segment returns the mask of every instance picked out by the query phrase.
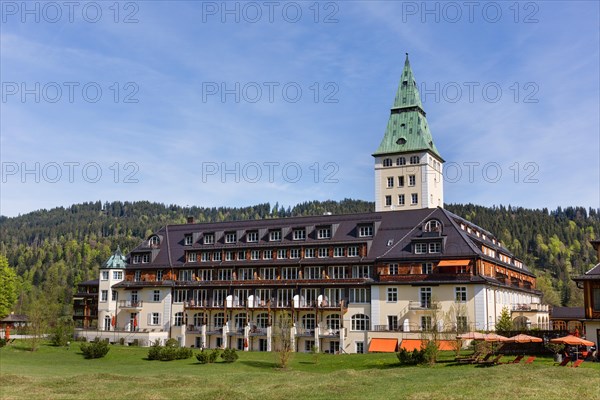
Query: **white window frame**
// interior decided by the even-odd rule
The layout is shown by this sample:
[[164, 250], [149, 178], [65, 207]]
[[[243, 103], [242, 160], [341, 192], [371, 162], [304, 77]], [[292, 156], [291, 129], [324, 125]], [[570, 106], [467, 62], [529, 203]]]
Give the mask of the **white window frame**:
[[254, 243], [258, 242], [258, 231], [248, 231], [246, 237], [246, 242], [250, 243]]
[[347, 249], [347, 257], [358, 257], [359, 255], [359, 250], [358, 246], [349, 246]]
[[305, 240], [306, 238], [306, 229], [304, 228], [295, 228], [297, 229], [293, 229], [293, 240]]
[[203, 244], [207, 245], [210, 244], [214, 244], [215, 240], [215, 234], [213, 233], [205, 233], [203, 239]]
[[273, 230], [269, 231], [269, 241], [273, 242], [282, 240], [282, 232], [279, 228], [279, 230]]
[[318, 227], [317, 230], [317, 239], [330, 239], [332, 236], [332, 230], [330, 226], [326, 226], [328, 227]]
[[396, 303], [398, 300], [398, 288], [394, 287], [388, 287], [386, 291], [386, 301], [389, 303]]
[[105, 270], [107, 271], [102, 271], [101, 274], [101, 280], [108, 280], [109, 278], [109, 271]]
[[234, 232], [229, 232], [225, 233], [225, 243], [228, 244], [233, 244], [237, 242], [237, 234]]

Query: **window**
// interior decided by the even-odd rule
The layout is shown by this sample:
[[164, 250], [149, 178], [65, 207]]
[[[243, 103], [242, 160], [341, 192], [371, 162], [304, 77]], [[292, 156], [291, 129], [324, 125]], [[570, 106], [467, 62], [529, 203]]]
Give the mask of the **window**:
[[258, 306], [265, 306], [271, 299], [271, 289], [257, 289], [256, 292], [255, 300], [255, 304]]
[[249, 243], [253, 243], [258, 242], [258, 232], [256, 231], [249, 231], [251, 232], [247, 232], [246, 241]]
[[194, 326], [198, 327], [204, 325], [205, 317], [205, 313], [195, 313], [193, 317], [193, 322]]
[[370, 289], [366, 288], [351, 288], [350, 291], [350, 300], [349, 298], [350, 303], [369, 303], [370, 301]]
[[108, 290], [102, 290], [101, 293], [101, 300], [99, 301], [104, 302], [108, 301]]
[[287, 280], [291, 280], [298, 279], [298, 268], [296, 267], [283, 267], [282, 270], [282, 279]]
[[391, 167], [392, 165], [392, 159], [387, 158], [383, 160], [383, 166], [386, 167]]
[[347, 256], [350, 257], [358, 257], [358, 246], [349, 246], [347, 249]]
[[327, 303], [328, 304], [323, 304], [323, 306], [335, 307], [339, 306], [341, 302], [343, 299], [344, 289], [338, 288], [329, 288], [325, 289], [325, 297], [323, 303]]
[[331, 227], [321, 227], [317, 228], [317, 239], [327, 239], [331, 238]]
[[142, 263], [149, 263], [150, 261], [150, 254], [147, 253], [142, 255]]
[[420, 158], [419, 160], [419, 156], [411, 156], [410, 159], [410, 164], [419, 164]]
[[333, 256], [336, 257], [343, 257], [344, 255], [344, 247], [334, 247], [334, 252]]
[[213, 320], [214, 324], [214, 328], [219, 329], [223, 327], [225, 319], [224, 318], [224, 313], [218, 313], [214, 315]]
[[197, 253], [195, 252], [191, 252], [187, 253], [187, 261], [190, 262], [196, 262], [197, 260]]
[[456, 302], [466, 302], [467, 300], [467, 288], [465, 287], [455, 287], [455, 298]]
[[397, 264], [390, 264], [389, 267], [389, 275], [398, 275], [399, 271], [399, 265]]
[[176, 326], [181, 326], [183, 325], [184, 315], [183, 317], [183, 312], [176, 312], [174, 316], [174, 321], [173, 325]]
[[322, 278], [321, 277], [321, 267], [305, 267], [304, 270], [304, 279], [314, 280]]
[[405, 183], [404, 176], [398, 176], [398, 186], [400, 187], [404, 187]]
[[[253, 260], [259, 260], [260, 258], [260, 251], [258, 250], [252, 250], [250, 254], [250, 259]], [[271, 252], [269, 251], [265, 251], [265, 253]]]
[[194, 302], [193, 303], [193, 305], [202, 306], [207, 306], [208, 304], [208, 291], [205, 289], [196, 289], [192, 291], [192, 299], [190, 299], [190, 303]]
[[361, 314], [356, 314], [352, 316], [351, 321], [352, 327], [350, 328], [354, 331], [365, 331], [369, 329], [369, 318], [367, 315]]
[[363, 354], [364, 352], [364, 342], [360, 341], [362, 342], [355, 342], [355, 349], [357, 354]]
[[235, 328], [239, 330], [244, 328], [247, 324], [247, 314], [245, 313], [240, 313], [235, 315], [234, 320], [234, 324]]
[[427, 309], [431, 308], [431, 304], [432, 290], [431, 288], [420, 288], [419, 292], [420, 300], [420, 304], [421, 308], [427, 308]]
[[387, 180], [387, 188], [393, 188], [394, 186], [394, 178], [392, 177], [388, 177]]
[[329, 272], [329, 278], [334, 279], [343, 279], [346, 277], [345, 272], [345, 267], [343, 266], [331, 266], [328, 268]]
[[222, 259], [222, 254], [219, 250], [218, 252], [213, 252], [213, 261], [221, 261]]
[[227, 290], [225, 289], [214, 289], [213, 292], [212, 306], [215, 307], [223, 307], [223, 304], [224, 306], [227, 295]]
[[174, 291], [174, 295], [173, 300], [174, 303], [183, 303], [188, 300], [188, 291], [184, 289], [179, 289]]
[[387, 288], [387, 302], [397, 302], [398, 298], [398, 289], [396, 288]]
[[282, 234], [281, 230], [273, 230], [269, 232], [269, 241], [281, 241], [282, 235]]
[[313, 340], [305, 340], [305, 344], [304, 348], [305, 352], [309, 352], [313, 351], [313, 347], [315, 346], [315, 341]]
[[193, 270], [183, 270], [179, 271], [179, 281], [192, 281], [193, 279]]
[[150, 314], [149, 325], [155, 325], [153, 326], [160, 325], [160, 313], [156, 312], [154, 312]]
[[430, 220], [425, 223], [423, 230], [425, 232], [441, 232], [442, 228], [440, 221], [436, 220]]
[[359, 237], [369, 237], [373, 236], [373, 225], [363, 225], [359, 226]]
[[232, 280], [232, 269], [219, 269], [218, 272], [218, 280], [227, 281]]
[[136, 270], [134, 273], [134, 281], [137, 282], [141, 281], [141, 272], [140, 270]]
[[312, 333], [314, 330], [316, 325], [315, 320], [315, 314], [306, 314], [301, 317], [301, 321], [302, 327], [303, 329]]
[[277, 292], [277, 307], [287, 307], [291, 306], [293, 299], [293, 289], [278, 289]]
[[421, 266], [422, 270], [422, 274], [431, 274], [433, 271], [433, 264], [431, 263], [423, 263]]
[[132, 290], [130, 296], [130, 298], [131, 302], [135, 304], [138, 303], [138, 291], [136, 290]]
[[415, 254], [422, 254], [427, 253], [427, 247], [428, 249], [427, 243], [415, 243], [414, 246]]
[[341, 325], [340, 322], [340, 315], [338, 314], [331, 314], [326, 317], [326, 328], [330, 330], [339, 330]]
[[[116, 280], [122, 280], [123, 278], [123, 272], [121, 271], [113, 271], [113, 279]], [[158, 272], [157, 271], [157, 276], [158, 274]], [[159, 271], [159, 272], [163, 272], [161, 271]], [[161, 278], [162, 280], [162, 277]]]
[[153, 290], [153, 294], [152, 299], [153, 302], [159, 302], [160, 300], [160, 290]]
[[396, 161], [396, 165], [400, 166], [405, 165], [406, 165], [406, 158], [404, 157], [398, 157]]
[[392, 196], [390, 195], [386, 195], [385, 198], [385, 205], [387, 206], [391, 206], [392, 204]]
[[263, 253], [263, 259], [266, 260], [271, 260], [272, 258], [273, 253], [272, 250], [264, 250]]
[[264, 329], [266, 329], [268, 325], [269, 317], [267, 313], [260, 313], [256, 318], [256, 322], [257, 328]]
[[422, 331], [431, 331], [432, 329], [432, 320], [431, 316], [421, 316], [421, 327]]
[[112, 301], [117, 301], [118, 297], [118, 292], [114, 291], [111, 292], [111, 297]]
[[226, 251], [225, 254], [225, 261], [234, 261], [234, 256], [235, 252], [231, 251]]
[[394, 315], [388, 315], [388, 330], [394, 331], [398, 330], [398, 316]]
[[102, 271], [101, 278], [103, 280], [108, 280], [109, 278], [109, 271]]
[[237, 239], [237, 236], [235, 232], [228, 232], [226, 233], [225, 234], [225, 243], [229, 244], [234, 243], [236, 243]]
[[403, 194], [399, 194], [398, 197], [398, 205], [403, 206], [405, 205], [405, 195]]
[[214, 233], [207, 233], [204, 235], [203, 242], [205, 244], [214, 244], [215, 238], [215, 237]]
[[254, 279], [254, 269], [252, 268], [242, 268], [238, 270], [238, 280], [250, 280]]
[[300, 257], [300, 249], [291, 249], [290, 252], [290, 259], [299, 259]]
[[248, 298], [250, 294], [250, 290], [248, 289], [236, 289], [234, 290], [233, 301], [233, 306], [236, 307], [243, 307], [247, 305]]
[[352, 266], [352, 278], [369, 278], [371, 277], [370, 272], [370, 267], [366, 265], [362, 265], [364, 266]]
[[315, 256], [315, 249], [313, 248], [307, 248], [306, 250], [305, 248], [304, 257], [307, 258], [314, 258]]
[[201, 262], [206, 262], [210, 261], [210, 253], [208, 252], [202, 252], [201, 255]]
[[319, 293], [319, 289], [301, 289], [300, 304], [301, 307], [313, 307], [316, 305]]
[[409, 184], [407, 185], [411, 186], [415, 186], [416, 184], [416, 176], [414, 175], [409, 175]]
[[246, 259], [246, 252], [242, 250], [237, 252], [237, 260], [240, 261], [245, 261]]
[[318, 257], [321, 258], [327, 258], [329, 256], [328, 249], [329, 248], [323, 247], [322, 247], [318, 249]]
[[286, 259], [287, 257], [287, 250], [285, 249], [278, 249], [277, 252], [277, 259]]
[[305, 240], [306, 238], [306, 231], [303, 227], [302, 229], [294, 229], [293, 232], [293, 240]]
[[271, 280], [275, 280], [276, 278], [276, 268], [270, 267], [272, 268], [261, 268], [260, 273], [262, 279]]
[[189, 234], [184, 236], [184, 244], [187, 245], [192, 245], [193, 243], [193, 236]]
[[415, 205], [418, 204], [418, 195], [417, 193], [413, 193], [412, 195], [411, 193], [411, 205]]
[[441, 243], [439, 242], [432, 242], [434, 243], [429, 243], [429, 253], [440, 253], [441, 251]]
[[160, 241], [160, 238], [157, 236], [152, 236], [149, 241], [149, 243], [151, 246], [155, 246], [159, 245]]

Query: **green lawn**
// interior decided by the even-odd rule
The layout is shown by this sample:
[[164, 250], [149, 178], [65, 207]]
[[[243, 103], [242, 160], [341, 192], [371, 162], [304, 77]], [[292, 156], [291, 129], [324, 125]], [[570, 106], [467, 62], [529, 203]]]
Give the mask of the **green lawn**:
[[449, 353], [443, 354], [442, 362], [433, 367], [400, 367], [394, 354], [340, 355], [321, 355], [316, 365], [311, 354], [295, 354], [288, 370], [275, 369], [275, 355], [270, 353], [240, 353], [240, 359], [232, 365], [220, 362], [210, 365], [198, 365], [195, 358], [168, 362], [146, 361], [147, 348], [113, 346], [105, 359], [85, 360], [74, 343], [70, 350], [44, 345], [36, 352], [29, 352], [17, 342], [0, 350], [0, 394], [2, 400], [17, 399], [188, 399], [196, 398], [217, 399], [477, 399], [587, 399], [600, 399], [600, 363], [584, 363], [577, 369], [553, 366], [550, 358], [539, 358], [531, 365], [504, 365], [482, 368], [471, 365], [455, 365], [449, 361], [454, 357]]

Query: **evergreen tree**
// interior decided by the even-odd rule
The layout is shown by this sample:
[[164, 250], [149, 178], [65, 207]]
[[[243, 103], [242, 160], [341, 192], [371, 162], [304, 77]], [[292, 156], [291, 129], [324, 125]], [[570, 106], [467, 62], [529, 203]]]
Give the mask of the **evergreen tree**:
[[511, 331], [513, 328], [513, 322], [512, 322], [509, 309], [507, 307], [503, 307], [499, 318], [496, 324], [496, 331], [501, 332]]

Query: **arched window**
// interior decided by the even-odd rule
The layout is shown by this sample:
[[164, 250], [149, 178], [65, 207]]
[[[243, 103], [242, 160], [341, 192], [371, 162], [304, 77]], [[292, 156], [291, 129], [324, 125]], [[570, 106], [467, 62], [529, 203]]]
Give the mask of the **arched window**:
[[247, 324], [247, 317], [246, 313], [238, 313], [240, 314], [236, 314], [234, 318], [234, 322], [236, 329], [243, 329]]
[[214, 328], [222, 328], [224, 324], [224, 313], [220, 312], [222, 313], [219, 313], [215, 314], [213, 318]]
[[411, 156], [410, 159], [410, 164], [419, 164], [420, 160], [419, 156]]
[[392, 165], [392, 159], [388, 158], [387, 158], [383, 160], [383, 166], [386, 167], [391, 167]]
[[182, 326], [183, 324], [183, 312], [176, 312], [174, 316], [174, 326]]
[[331, 314], [326, 317], [326, 323], [327, 329], [339, 330], [340, 328], [340, 315], [338, 314]]
[[160, 244], [160, 238], [158, 236], [154, 235], [155, 236], [150, 237], [149, 241], [149, 245], [151, 246], [155, 246]]
[[204, 325], [205, 318], [205, 314], [203, 313], [196, 313], [195, 315], [194, 313], [193, 320], [194, 326], [199, 326]]
[[256, 318], [256, 322], [257, 328], [265, 329], [268, 325], [269, 318], [267, 313], [260, 313]]
[[364, 331], [369, 329], [369, 318], [367, 315], [361, 314], [356, 314], [351, 317], [352, 329], [354, 331]]
[[396, 161], [396, 165], [400, 166], [405, 165], [406, 165], [406, 158], [404, 157], [398, 157]]
[[426, 222], [423, 227], [423, 232], [442, 232], [442, 225], [440, 221], [435, 219], [433, 219]]
[[306, 330], [311, 330], [311, 331], [315, 329], [315, 314], [307, 314], [301, 317], [302, 324], [302, 328]]
[[108, 315], [107, 314], [104, 318], [104, 330], [108, 331], [111, 330], [111, 317]]

